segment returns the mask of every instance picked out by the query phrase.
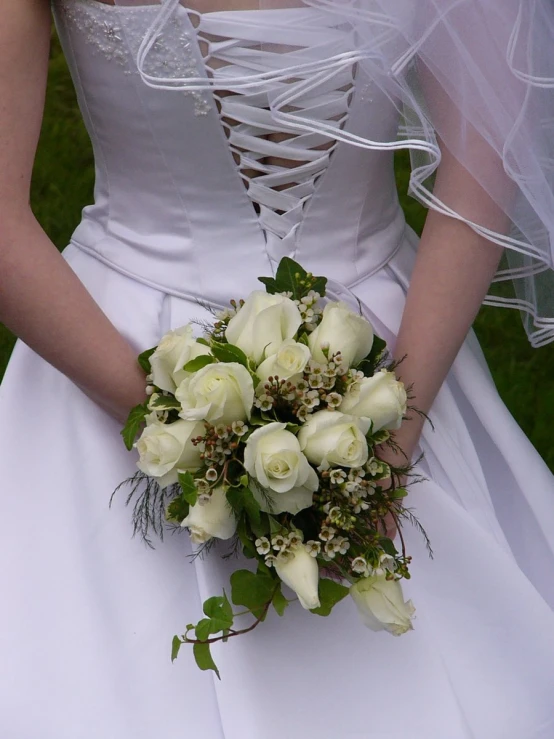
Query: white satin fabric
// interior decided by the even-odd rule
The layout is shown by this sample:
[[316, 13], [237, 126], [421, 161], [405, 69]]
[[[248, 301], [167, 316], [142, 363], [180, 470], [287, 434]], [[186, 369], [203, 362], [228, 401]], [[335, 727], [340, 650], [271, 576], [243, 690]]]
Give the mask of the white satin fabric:
[[[170, 662], [170, 638], [201, 616], [201, 600], [228, 587], [228, 573], [239, 565], [213, 556], [190, 564], [187, 536], [170, 536], [152, 552], [131, 535], [130, 513], [120, 496], [109, 510], [111, 490], [134, 471], [135, 457], [124, 450], [117, 425], [64, 377], [19, 343], [0, 389], [1, 568], [0, 655], [3, 679], [0, 694], [0, 730], [5, 739], [336, 739], [549, 739], [554, 735], [554, 480], [499, 399], [473, 336], [463, 347], [431, 413], [436, 430], [424, 433], [426, 481], [413, 489], [410, 501], [431, 537], [436, 557], [431, 561], [416, 530], [405, 530], [414, 568], [404, 590], [418, 608], [414, 631], [398, 639], [365, 630], [348, 600], [327, 619], [314, 617], [293, 603], [283, 620], [272, 614], [260, 630], [214, 649], [223, 681], [198, 671], [185, 647], [175, 665]], [[278, 235], [260, 222], [266, 206], [247, 194], [213, 100], [151, 89], [145, 97], [130, 51], [121, 51], [113, 9], [84, 0], [57, 5], [58, 24], [97, 157], [95, 204], [87, 208], [65, 257], [115, 325], [139, 351], [153, 345], [166, 330], [204, 315], [197, 298], [221, 304], [246, 294], [284, 253], [350, 287], [366, 305], [378, 331], [393, 344], [399, 324], [417, 240], [404, 223], [395, 192], [391, 155], [337, 144], [310, 191], [303, 195], [286, 232]], [[395, 111], [375, 93], [370, 118], [360, 115], [359, 100], [371, 94], [358, 81], [344, 126], [368, 136], [395, 130]], [[148, 8], [129, 8], [127, 21], [141, 33], [152, 19]], [[239, 36], [247, 14], [209, 14], [211, 23], [234, 21]], [[197, 34], [184, 11], [177, 32], [194, 42]], [[272, 20], [272, 16], [256, 15], [257, 31]], [[199, 47], [191, 44], [196, 64], [202, 63]]]

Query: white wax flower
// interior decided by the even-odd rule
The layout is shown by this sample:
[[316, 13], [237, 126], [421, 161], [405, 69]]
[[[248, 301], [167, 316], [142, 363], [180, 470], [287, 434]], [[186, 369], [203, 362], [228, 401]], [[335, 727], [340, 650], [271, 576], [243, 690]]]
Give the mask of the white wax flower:
[[168, 333], [162, 338], [155, 351], [150, 358], [153, 384], [163, 390], [174, 393], [176, 388], [187, 375], [183, 368], [188, 362], [202, 355], [210, 355], [209, 347], [199, 343], [193, 338], [193, 327], [189, 324]]
[[367, 461], [369, 454], [368, 446], [365, 437], [370, 427], [371, 423], [368, 419], [360, 418], [337, 411], [322, 410], [312, 415], [301, 428], [298, 434], [298, 439], [301, 447], [309, 461], [323, 469], [333, 466], [361, 468]]
[[183, 380], [174, 394], [182, 406], [180, 417], [186, 420], [206, 420], [211, 423], [229, 425], [237, 421], [244, 421], [250, 418], [254, 397], [254, 388], [251, 375], [245, 367], [238, 363], [215, 363], [207, 366]]
[[303, 608], [307, 610], [317, 608], [321, 605], [318, 594], [319, 578], [319, 568], [316, 560], [309, 552], [303, 543], [289, 550], [287, 557], [277, 556], [274, 566], [277, 574], [284, 583], [295, 592]]
[[287, 339], [279, 345], [274, 344], [267, 347], [266, 352], [267, 357], [257, 368], [256, 373], [261, 383], [265, 383], [270, 376], [274, 377], [278, 376], [281, 379], [294, 381], [302, 379], [302, 374], [311, 357], [309, 348], [306, 345], [296, 342], [292, 339]]
[[312, 504], [313, 494], [318, 488], [319, 480], [316, 472], [310, 465], [306, 457], [302, 452], [297, 437], [286, 429], [286, 424], [274, 422], [261, 427], [252, 433], [246, 444], [244, 458], [244, 466], [249, 475], [256, 480], [264, 490], [260, 492], [254, 484], [253, 491], [263, 510], [275, 514], [285, 512], [295, 514]]
[[394, 635], [398, 636], [413, 628], [411, 619], [415, 611], [411, 601], [405, 602], [400, 583], [396, 580], [387, 580], [385, 576], [362, 578], [350, 588], [350, 593], [357, 607], [363, 623], [373, 631], [385, 630]]
[[342, 357], [342, 361], [349, 366], [355, 366], [368, 355], [373, 344], [373, 330], [371, 324], [365, 319], [351, 310], [348, 305], [342, 302], [329, 302], [325, 306], [321, 323], [309, 336], [308, 341], [314, 360], [324, 364], [327, 360], [323, 350], [324, 348], [330, 357], [340, 351]]
[[178, 470], [196, 471], [201, 465], [200, 449], [192, 443], [191, 439], [204, 435], [205, 431], [203, 424], [181, 420], [170, 424], [152, 422], [145, 428], [135, 446], [139, 454], [138, 468], [146, 475], [157, 478], [159, 485], [164, 488], [178, 481]]
[[271, 295], [263, 291], [253, 291], [234, 317], [230, 321], [226, 330], [226, 338], [229, 343], [238, 347], [257, 364], [263, 360], [266, 347], [271, 344], [281, 344], [284, 340], [293, 338], [303, 322], [299, 310], [292, 300], [280, 294]]
[[181, 526], [188, 527], [193, 544], [202, 544], [213, 538], [225, 540], [230, 539], [235, 533], [237, 525], [236, 517], [227, 501], [225, 489], [222, 485], [212, 490], [211, 494], [206, 501], [190, 507], [188, 516], [182, 521]]
[[377, 372], [374, 376], [355, 381], [344, 395], [340, 408], [343, 412], [360, 417], [368, 418], [373, 422], [372, 430], [377, 431], [381, 429], [394, 430], [400, 428], [407, 406], [407, 394], [403, 383], [398, 381], [394, 373], [384, 369]]

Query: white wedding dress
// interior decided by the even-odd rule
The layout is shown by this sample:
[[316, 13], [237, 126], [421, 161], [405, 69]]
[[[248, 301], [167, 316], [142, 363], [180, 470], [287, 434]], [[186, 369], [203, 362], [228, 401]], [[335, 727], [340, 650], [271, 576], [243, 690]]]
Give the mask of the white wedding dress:
[[[417, 607], [415, 630], [398, 639], [362, 627], [352, 602], [344, 600], [328, 619], [315, 617], [294, 603], [282, 620], [273, 613], [262, 627], [213, 651], [223, 680], [199, 671], [185, 646], [174, 665], [170, 660], [171, 638], [201, 616], [201, 600], [228, 587], [228, 574], [238, 565], [213, 556], [190, 563], [188, 536], [169, 536], [152, 551], [131, 534], [131, 514], [121, 494], [109, 509], [111, 491], [135, 471], [135, 456], [124, 449], [117, 424], [66, 378], [19, 342], [0, 390], [1, 571], [0, 646], [0, 736], [10, 739], [553, 739], [554, 731], [554, 479], [499, 399], [473, 335], [464, 345], [435, 404], [422, 443], [426, 481], [414, 487], [409, 500], [431, 538], [436, 557], [430, 560], [418, 531], [405, 529], [414, 573], [403, 589]], [[309, 134], [276, 144], [264, 92], [215, 97], [146, 88], [135, 69], [134, 54], [157, 9], [149, 6], [117, 9], [88, 0], [61, 0], [54, 5], [59, 30], [94, 147], [97, 169], [95, 196], [64, 255], [109, 318], [139, 351], [153, 346], [167, 330], [204, 315], [199, 300], [221, 305], [256, 288], [282, 255], [291, 255], [309, 269], [346, 285], [365, 303], [377, 330], [393, 344], [418, 241], [405, 222], [395, 191], [392, 153], [362, 150], [340, 143], [327, 150], [321, 137]], [[256, 52], [257, 41], [275, 42], [280, 19], [325, 38], [329, 29], [315, 9], [205, 13], [197, 27], [183, 8], [160, 35], [147, 64], [174, 77], [204, 66], [205, 40], [210, 40], [215, 74], [228, 74], [229, 65], [275, 65], [278, 51]], [[335, 77], [317, 100], [299, 101], [319, 119], [342, 117], [348, 130], [380, 141], [394, 138], [396, 111], [368, 82]], [[269, 166], [246, 190], [244, 177], [270, 156], [279, 156], [296, 166]]]

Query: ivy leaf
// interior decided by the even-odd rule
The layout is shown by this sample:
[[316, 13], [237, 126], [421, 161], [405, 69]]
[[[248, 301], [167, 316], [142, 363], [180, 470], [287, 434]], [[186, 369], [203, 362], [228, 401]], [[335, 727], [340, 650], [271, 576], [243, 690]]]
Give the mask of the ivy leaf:
[[279, 616], [284, 616], [285, 611], [289, 604], [289, 602], [282, 593], [281, 586], [279, 586], [275, 593], [273, 597], [272, 603], [275, 609]]
[[149, 413], [146, 403], [136, 406], [131, 410], [125, 425], [121, 432], [125, 445], [128, 450], [132, 450], [135, 439], [144, 421], [145, 416]]
[[160, 396], [150, 403], [151, 409], [162, 410], [166, 410], [181, 409], [181, 405], [177, 399], [171, 396]]
[[221, 679], [219, 671], [212, 657], [209, 644], [205, 643], [193, 644], [193, 651], [196, 662], [201, 671], [213, 670], [219, 679]]
[[216, 633], [221, 630], [217, 628], [214, 632], [212, 621], [210, 618], [204, 618], [199, 621], [195, 628], [195, 634], [197, 639], [201, 641], [205, 641], [209, 638], [212, 633]]
[[195, 484], [193, 476], [190, 472], [178, 472], [178, 481], [181, 488], [183, 497], [190, 506], [194, 506], [197, 502], [198, 498], [198, 491]]
[[209, 355], [202, 355], [191, 360], [184, 365], [183, 369], [187, 372], [193, 373], [197, 372], [202, 369], [206, 366], [215, 362], [216, 360], [213, 356]]
[[166, 519], [170, 522], [179, 524], [189, 515], [190, 506], [182, 494], [169, 503], [166, 512]]
[[258, 618], [264, 621], [267, 604], [272, 601], [276, 585], [275, 579], [266, 575], [254, 573], [248, 570], [238, 570], [231, 575], [232, 600], [235, 605], [241, 605], [247, 608]]
[[138, 363], [142, 369], [147, 373], [145, 374], [151, 374], [151, 367], [150, 358], [155, 351], [156, 351], [157, 347], [155, 347], [142, 352], [138, 357]]
[[328, 616], [331, 612], [334, 606], [349, 594], [349, 588], [327, 578], [320, 580], [319, 589], [320, 607], [315, 609], [311, 609], [312, 613], [322, 616]]
[[173, 663], [177, 659], [180, 649], [183, 643], [179, 636], [174, 636], [172, 641], [171, 660]]
[[204, 602], [203, 610], [205, 615], [208, 616], [212, 626], [212, 633], [217, 633], [230, 629], [233, 624], [233, 614], [231, 605], [225, 595], [223, 596], [214, 596]]

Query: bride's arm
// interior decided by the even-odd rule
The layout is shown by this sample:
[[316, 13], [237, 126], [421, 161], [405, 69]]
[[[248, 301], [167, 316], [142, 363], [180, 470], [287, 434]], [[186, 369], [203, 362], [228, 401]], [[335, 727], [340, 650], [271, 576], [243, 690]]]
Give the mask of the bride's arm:
[[90, 296], [36, 221], [29, 205], [31, 173], [41, 124], [46, 82], [51, 22], [48, 0], [0, 0], [0, 184], [0, 320], [45, 359], [70, 378], [113, 415], [122, 420], [132, 406], [142, 401], [144, 394], [144, 375], [136, 363], [135, 352], [117, 331]]
[[[431, 210], [427, 217], [417, 256], [394, 354], [397, 359], [405, 358], [396, 371], [407, 385], [413, 385], [414, 405], [424, 412], [428, 412], [463, 342], [485, 296], [497, 268], [502, 252], [502, 248], [486, 240], [465, 223]], [[458, 212], [475, 214], [477, 222], [485, 222], [497, 232], [506, 232], [508, 226], [505, 215], [496, 207], [474, 179], [443, 146], [441, 163], [434, 192]], [[398, 444], [410, 455], [418, 441], [424, 421], [413, 413], [411, 419], [405, 422], [397, 435]]]

